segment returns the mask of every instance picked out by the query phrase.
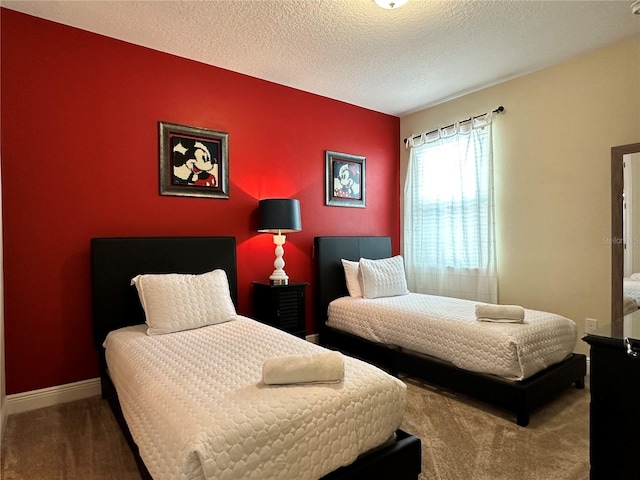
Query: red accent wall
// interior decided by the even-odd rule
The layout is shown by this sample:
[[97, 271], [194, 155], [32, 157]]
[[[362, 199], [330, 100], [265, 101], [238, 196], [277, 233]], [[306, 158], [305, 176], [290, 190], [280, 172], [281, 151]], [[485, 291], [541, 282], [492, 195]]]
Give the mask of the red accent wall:
[[[266, 280], [273, 269], [274, 249], [270, 235], [256, 233], [258, 199], [270, 197], [295, 197], [301, 201], [303, 232], [288, 235], [285, 251], [286, 271], [293, 281], [311, 282], [308, 299], [308, 330], [317, 331], [311, 306], [313, 293], [312, 244], [316, 235], [392, 235], [394, 251], [399, 251], [399, 173], [400, 135], [398, 118], [8, 10], [1, 9], [1, 143], [4, 252], [6, 378], [7, 394], [12, 394], [97, 377], [97, 355], [91, 340], [89, 241], [95, 236], [131, 236], [234, 235], [238, 246], [239, 313], [251, 315], [251, 280]], [[229, 132], [230, 200], [159, 196], [158, 120]], [[366, 156], [367, 207], [363, 209], [324, 206], [324, 155], [325, 149]]]

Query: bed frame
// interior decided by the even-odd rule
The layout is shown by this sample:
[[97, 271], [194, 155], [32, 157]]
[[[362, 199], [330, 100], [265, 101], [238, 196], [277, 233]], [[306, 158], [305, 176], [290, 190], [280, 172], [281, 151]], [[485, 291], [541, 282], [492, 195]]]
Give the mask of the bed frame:
[[586, 374], [586, 356], [581, 354], [571, 354], [566, 360], [554, 365], [523, 381], [511, 381], [495, 376], [467, 371], [434, 357], [403, 349], [399, 347], [373, 342], [327, 326], [326, 322], [328, 305], [333, 299], [348, 295], [341, 259], [357, 261], [361, 258], [378, 259], [390, 257], [392, 253], [390, 237], [314, 237], [315, 275], [315, 314], [320, 326], [320, 343], [372, 362], [396, 375], [400, 372], [417, 377], [442, 387], [465, 394], [516, 413], [516, 423], [524, 427], [528, 425], [531, 411], [573, 384], [578, 388], [584, 388], [584, 378]]
[[[142, 478], [148, 480], [152, 478], [143, 462], [123, 416], [116, 390], [109, 376], [102, 344], [109, 331], [126, 326], [144, 323], [144, 315], [135, 287], [130, 286], [130, 280], [136, 275], [144, 273], [203, 273], [218, 268], [226, 271], [233, 303], [237, 306], [236, 244], [234, 237], [142, 237], [138, 238], [94, 238], [91, 242], [92, 288], [92, 306], [94, 345], [98, 352], [102, 395], [108, 402], [133, 453]], [[323, 480], [340, 480], [365, 478], [378, 479], [398, 478], [404, 480], [416, 480], [421, 470], [421, 445], [420, 439], [398, 429], [395, 440], [362, 455], [353, 464], [339, 469], [325, 476]]]

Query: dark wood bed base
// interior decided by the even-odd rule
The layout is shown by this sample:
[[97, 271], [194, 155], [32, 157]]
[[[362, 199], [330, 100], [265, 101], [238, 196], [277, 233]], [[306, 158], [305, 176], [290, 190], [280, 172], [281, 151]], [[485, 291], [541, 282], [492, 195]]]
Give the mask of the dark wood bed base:
[[[135, 287], [130, 286], [130, 281], [135, 275], [143, 273], [203, 273], [219, 267], [227, 272], [232, 299], [237, 306], [236, 247], [235, 237], [148, 237], [122, 238], [94, 238], [91, 242], [92, 282], [92, 301], [94, 344], [98, 352], [102, 395], [108, 402], [133, 454], [143, 480], [152, 479], [140, 456], [123, 415], [116, 390], [109, 376], [102, 344], [109, 331], [126, 326], [144, 323], [144, 313], [140, 305]], [[379, 480], [394, 478], [405, 480], [416, 480], [421, 470], [421, 443], [419, 438], [398, 430], [395, 441], [362, 455], [353, 464], [339, 469], [325, 476], [323, 480], [354, 480], [364, 478]]]
[[536, 408], [573, 384], [578, 388], [583, 388], [586, 371], [586, 356], [581, 354], [573, 354], [563, 361], [523, 381], [510, 381], [495, 376], [467, 371], [434, 357], [388, 345], [379, 344], [327, 326], [326, 321], [328, 304], [334, 299], [348, 294], [341, 259], [357, 261], [361, 258], [379, 259], [392, 256], [390, 237], [314, 237], [315, 275], [315, 313], [320, 325], [320, 343], [370, 361], [394, 374], [401, 372], [454, 391], [459, 392], [504, 408], [515, 413], [517, 425], [528, 426], [530, 413]]

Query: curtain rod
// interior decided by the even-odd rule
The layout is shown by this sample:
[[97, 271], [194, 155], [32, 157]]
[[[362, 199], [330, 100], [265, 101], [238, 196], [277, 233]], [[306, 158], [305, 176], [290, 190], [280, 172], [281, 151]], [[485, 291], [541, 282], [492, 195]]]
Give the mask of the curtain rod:
[[[415, 135], [411, 138], [415, 139], [419, 138], [423, 135], [427, 135], [438, 131], [443, 129], [450, 128], [456, 124], [451, 124], [446, 126], [439, 129], [435, 129], [430, 131], [423, 134]], [[483, 116], [487, 113], [475, 116], [474, 116], [458, 122], [456, 123], [464, 123]], [[505, 108], [501, 105], [492, 111], [491, 113], [499, 114], [504, 112]], [[410, 138], [406, 138], [402, 141], [406, 144], [409, 139]]]

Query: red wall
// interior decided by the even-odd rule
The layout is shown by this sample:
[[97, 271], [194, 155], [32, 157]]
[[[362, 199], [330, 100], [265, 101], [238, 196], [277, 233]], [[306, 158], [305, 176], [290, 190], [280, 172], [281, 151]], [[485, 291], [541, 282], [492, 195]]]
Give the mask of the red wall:
[[[308, 330], [317, 331], [311, 309], [313, 289], [312, 248], [314, 235], [392, 235], [394, 250], [399, 250], [399, 122], [398, 118], [11, 11], [1, 9], [1, 141], [4, 247], [6, 382], [10, 394], [97, 377], [97, 357], [91, 339], [89, 241], [95, 236], [131, 236], [234, 235], [238, 245], [239, 313], [251, 315], [251, 280], [266, 280], [273, 269], [274, 249], [270, 235], [256, 234], [256, 211], [259, 198], [284, 196], [300, 199], [303, 231], [288, 235], [285, 251], [286, 270], [292, 281], [309, 281]], [[158, 124], [160, 120], [229, 132], [230, 200], [159, 196]], [[330, 150], [366, 156], [367, 205], [365, 209], [324, 206], [324, 150]]]

